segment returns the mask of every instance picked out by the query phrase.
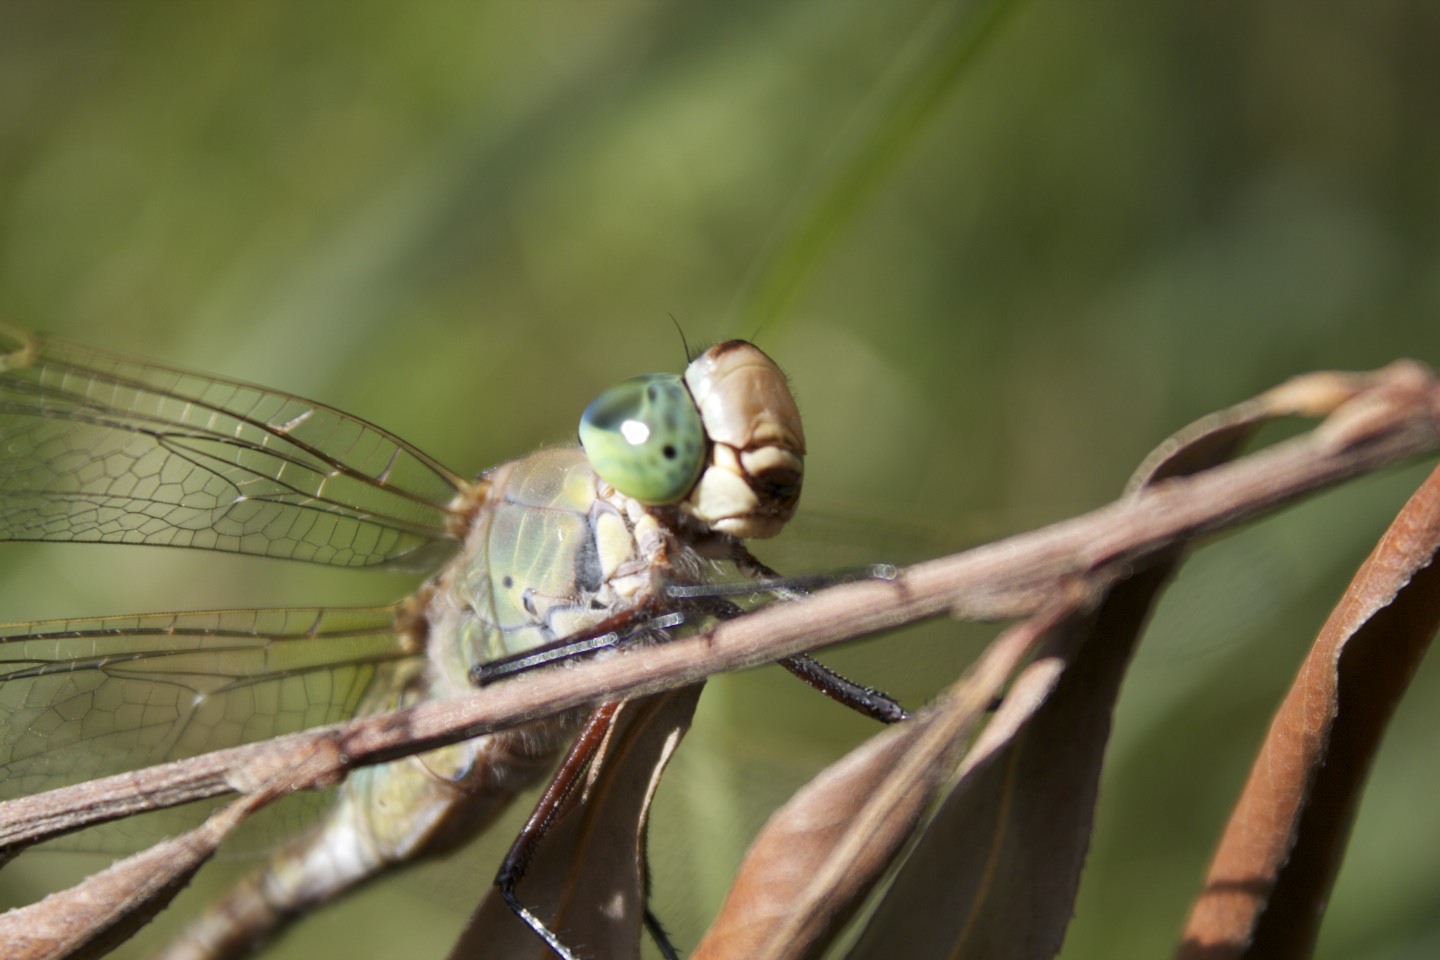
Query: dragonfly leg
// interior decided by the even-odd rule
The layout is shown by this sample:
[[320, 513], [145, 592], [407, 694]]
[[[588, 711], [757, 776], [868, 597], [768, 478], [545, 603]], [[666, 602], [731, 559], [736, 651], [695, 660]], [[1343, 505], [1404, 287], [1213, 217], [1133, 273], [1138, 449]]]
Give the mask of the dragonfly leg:
[[803, 654], [779, 659], [779, 664], [802, 681], [839, 703], [884, 723], [892, 723], [907, 719], [911, 715], [898, 701], [879, 690], [856, 683], [807, 655]]
[[586, 773], [609, 729], [619, 706], [619, 702], [603, 704], [591, 712], [570, 749], [549, 782], [526, 823], [517, 836], [498, 870], [494, 883], [501, 897], [513, 913], [531, 928], [561, 960], [580, 960], [543, 921], [523, 904], [516, 890], [541, 842], [584, 783]]
[[650, 907], [650, 892], [652, 888], [652, 877], [650, 863], [648, 857], [648, 821], [641, 839], [641, 858], [644, 902], [643, 921], [645, 928], [649, 933], [653, 942], [664, 960], [680, 960], [680, 954], [671, 941], [669, 935], [658, 917]]
[[684, 623], [683, 614], [671, 613], [654, 616], [656, 606], [653, 598], [609, 617], [584, 632], [566, 637], [522, 653], [482, 662], [471, 668], [470, 679], [474, 685], [482, 687], [513, 675], [629, 643], [636, 636], [648, 631], [662, 632]]
[[664, 960], [679, 960], [679, 954], [670, 941], [667, 933], [659, 920], [647, 905], [644, 911], [644, 924]]
[[[494, 884], [507, 907], [543, 941], [560, 960], [582, 960], [544, 921], [523, 903], [517, 889], [541, 843], [562, 815], [566, 813], [585, 782], [588, 770], [609, 733], [620, 703], [605, 703], [591, 712], [498, 869]], [[644, 865], [644, 924], [665, 960], [679, 960], [679, 956], [660, 923], [648, 906], [649, 867], [647, 861]]]
[[[875, 688], [859, 684], [847, 678], [808, 655], [802, 654], [778, 659], [779, 664], [802, 681], [834, 700], [882, 723], [894, 723], [908, 718], [910, 714], [899, 702], [889, 695]], [[756, 580], [784, 580], [777, 572], [756, 558], [743, 545], [736, 543], [734, 561], [738, 569]], [[786, 586], [780, 596], [784, 599], [800, 598], [808, 592], [802, 587]], [[892, 568], [876, 568], [888, 571]]]

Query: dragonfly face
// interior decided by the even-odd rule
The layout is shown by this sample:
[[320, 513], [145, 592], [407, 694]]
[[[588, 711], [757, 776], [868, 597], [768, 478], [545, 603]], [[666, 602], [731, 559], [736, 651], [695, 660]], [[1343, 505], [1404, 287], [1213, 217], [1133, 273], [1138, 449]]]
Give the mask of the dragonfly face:
[[[453, 554], [415, 598], [377, 608], [204, 611], [0, 625], [0, 795], [10, 797], [429, 698], [467, 693], [476, 664], [571, 636], [663, 604], [663, 582], [699, 580], [709, 558], [734, 557], [739, 537], [773, 536], [794, 512], [803, 474], [804, 438], [784, 376], [760, 350], [740, 340], [718, 345], [692, 363], [684, 378], [655, 375], [622, 384], [592, 404], [580, 426], [585, 449], [546, 449], [488, 472], [471, 483], [379, 427], [297, 397], [6, 328], [0, 334], [0, 539], [146, 543], [304, 560], [338, 566], [423, 566]], [[345, 782], [335, 807], [314, 830], [278, 851], [266, 873], [263, 909], [234, 901], [205, 916], [189, 942], [196, 955], [229, 955], [297, 914], [408, 858], [441, 849], [485, 826], [519, 789], [542, 772], [575, 718], [561, 718], [360, 771]], [[235, 918], [259, 911], [258, 926], [237, 930]], [[320, 853], [336, 841], [350, 844], [342, 853]]]

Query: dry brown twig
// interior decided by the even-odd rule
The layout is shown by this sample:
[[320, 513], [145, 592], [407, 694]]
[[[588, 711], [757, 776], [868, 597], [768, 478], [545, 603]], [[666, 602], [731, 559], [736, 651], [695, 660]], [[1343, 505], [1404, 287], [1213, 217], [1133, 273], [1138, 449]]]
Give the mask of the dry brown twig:
[[[1426, 368], [1402, 361], [1371, 374], [1309, 374], [1199, 422], [1157, 449], [1122, 499], [1076, 519], [901, 570], [895, 580], [850, 582], [795, 603], [775, 604], [696, 636], [563, 669], [540, 671], [459, 700], [432, 703], [0, 803], [0, 848], [11, 854], [39, 839], [138, 812], [236, 792], [256, 792], [284, 777], [287, 789], [329, 785], [350, 769], [596, 702], [646, 695], [937, 615], [988, 620], [1032, 617], [998, 640], [992, 655], [913, 723], [888, 730], [847, 760], [852, 776], [876, 778], [864, 751], [915, 765], [920, 786], [903, 796], [883, 798], [859, 833], [824, 837], [786, 825], [783, 810], [771, 826], [814, 847], [804, 861], [808, 881], [824, 875], [822, 863], [859, 876], [840, 894], [834, 886], [816, 891], [817, 909], [801, 922], [802, 901], [786, 899], [789, 918], [779, 925], [753, 920], [754, 905], [740, 907], [744, 936], [721, 920], [698, 956], [810, 956], [822, 948], [916, 831], [946, 783], [958, 775], [964, 788], [951, 795], [984, 800], [986, 778], [1004, 774], [1012, 790], [1029, 762], [1018, 745], [1044, 726], [1046, 709], [1065, 702], [1065, 675], [1086, 662], [1075, 651], [1097, 644], [1095, 630], [1124, 637], [1104, 669], [1105, 683], [1116, 687], [1148, 607], [1187, 543], [1367, 472], [1440, 449], [1440, 387]], [[1076, 849], [1047, 904], [1057, 927], [1008, 952], [997, 952], [973, 921], [944, 937], [989, 955], [1044, 956], [1063, 930], [1088, 832], [1088, 806], [1081, 802], [1065, 837]], [[1314, 431], [1222, 464], [1253, 426], [1289, 414], [1326, 417]], [[1110, 701], [1092, 699], [1079, 712], [1096, 732], [1092, 759], [1076, 766], [1075, 781], [1084, 790], [1102, 754]], [[1009, 689], [1004, 703], [966, 756], [963, 746], [993, 695]], [[975, 911], [1005, 890], [1004, 871], [989, 871], [968, 908]], [[754, 880], [743, 874], [732, 896], [743, 900], [773, 882], [762, 863]], [[883, 903], [871, 926], [887, 931]], [[872, 863], [856, 871], [864, 847]], [[926, 955], [924, 944], [905, 956]], [[826, 803], [823, 793], [804, 802]]]

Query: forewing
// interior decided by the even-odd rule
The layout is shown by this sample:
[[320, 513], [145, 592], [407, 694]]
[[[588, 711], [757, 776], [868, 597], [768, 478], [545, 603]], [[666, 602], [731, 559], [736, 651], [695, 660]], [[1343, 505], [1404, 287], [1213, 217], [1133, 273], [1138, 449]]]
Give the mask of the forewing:
[[466, 482], [418, 450], [377, 427], [327, 406], [241, 382], [199, 374], [0, 324], [0, 539], [108, 542], [181, 546], [304, 560], [338, 566], [425, 566], [451, 537], [449, 504]]

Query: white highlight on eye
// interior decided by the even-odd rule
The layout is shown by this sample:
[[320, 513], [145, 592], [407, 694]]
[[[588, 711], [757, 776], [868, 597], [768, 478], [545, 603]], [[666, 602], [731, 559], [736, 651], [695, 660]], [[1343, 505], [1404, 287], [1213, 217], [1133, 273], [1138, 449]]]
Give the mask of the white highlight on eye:
[[636, 446], [643, 444], [649, 437], [651, 429], [648, 425], [641, 421], [627, 418], [620, 426], [620, 432], [627, 442]]

